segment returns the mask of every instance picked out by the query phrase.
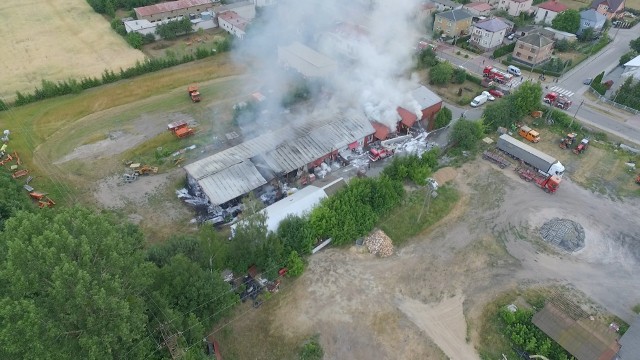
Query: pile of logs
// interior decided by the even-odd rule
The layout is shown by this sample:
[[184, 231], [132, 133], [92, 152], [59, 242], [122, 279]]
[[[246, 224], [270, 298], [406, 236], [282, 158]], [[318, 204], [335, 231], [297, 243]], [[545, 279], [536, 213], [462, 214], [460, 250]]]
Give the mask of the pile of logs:
[[381, 230], [376, 230], [364, 239], [364, 244], [371, 253], [381, 257], [385, 257], [389, 256], [393, 254], [393, 247], [392, 240]]

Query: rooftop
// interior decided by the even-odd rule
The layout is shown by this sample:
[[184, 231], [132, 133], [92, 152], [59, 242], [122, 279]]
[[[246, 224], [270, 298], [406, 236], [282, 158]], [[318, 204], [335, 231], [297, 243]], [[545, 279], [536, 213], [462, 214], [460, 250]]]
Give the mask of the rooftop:
[[488, 11], [492, 9], [491, 5], [487, 4], [489, 3], [479, 2], [472, 2], [463, 6], [466, 8], [474, 9], [481, 12], [482, 11]]
[[491, 18], [493, 19], [484, 20], [484, 21], [477, 22], [474, 26], [478, 28], [483, 29], [490, 32], [498, 32], [506, 29], [510, 27], [507, 24], [500, 20], [495, 18]]
[[212, 0], [178, 0], [174, 1], [167, 2], [141, 7], [134, 8], [135, 13], [139, 16], [150, 16], [163, 13], [184, 9], [195, 6], [206, 5], [212, 5]]
[[538, 5], [538, 9], [539, 8], [559, 13], [568, 9], [569, 8], [565, 5], [560, 3], [556, 0], [551, 0]]
[[473, 18], [473, 15], [467, 11], [463, 9], [457, 9], [455, 10], [451, 10], [436, 14], [436, 16], [439, 16], [455, 22], [469, 18]]
[[580, 13], [581, 19], [591, 21], [596, 23], [601, 21], [605, 21], [606, 20], [606, 16], [600, 13], [593, 9], [589, 9], [581, 12]]
[[371, 124], [375, 130], [374, 137], [380, 140], [385, 140], [391, 131], [390, 131], [389, 127], [380, 123], [376, 122], [372, 122]]
[[451, 8], [454, 8], [462, 6], [462, 4], [456, 2], [451, 0], [432, 0], [433, 3], [437, 3]]
[[640, 55], [639, 55], [627, 62], [628, 63], [623, 64], [624, 67], [640, 67]]
[[532, 321], [537, 327], [554, 340], [572, 355], [580, 360], [611, 360], [615, 359], [620, 346], [617, 342], [617, 333], [598, 327], [599, 323], [593, 321], [577, 306], [566, 301], [559, 303], [550, 301], [545, 304], [545, 307], [534, 315]]
[[625, 1], [623, 0], [593, 0], [590, 7], [596, 9], [599, 5], [605, 3], [608, 7], [608, 12], [613, 12], [617, 10], [620, 5]]
[[418, 119], [416, 115], [408, 110], [402, 107], [398, 107], [397, 110], [398, 114], [400, 115], [402, 124], [403, 124], [408, 127], [412, 127]]
[[436, 94], [424, 86], [421, 86], [411, 92], [411, 96], [416, 100], [423, 110], [442, 102], [442, 99]]
[[309, 77], [324, 76], [334, 71], [337, 66], [336, 62], [332, 59], [298, 42], [295, 42], [287, 46], [278, 46], [278, 54], [280, 61], [295, 69], [303, 75]]
[[226, 11], [219, 14], [218, 13], [218, 18], [223, 20], [237, 28], [238, 28], [244, 31], [246, 27], [249, 22], [234, 11]]
[[538, 48], [541, 48], [553, 43], [553, 40], [550, 39], [538, 33], [534, 33], [527, 35], [519, 39], [518, 38], [518, 42], [522, 42], [527, 44], [532, 45]]
[[287, 126], [248, 140], [240, 144], [185, 166], [186, 173], [196, 180], [212, 203], [218, 205], [250, 192], [274, 178], [276, 174], [289, 172], [304, 166], [337, 149], [345, 147], [354, 142], [374, 133], [374, 129], [371, 124], [365, 117], [354, 114], [325, 114], [325, 116], [316, 118], [301, 124], [292, 123]]

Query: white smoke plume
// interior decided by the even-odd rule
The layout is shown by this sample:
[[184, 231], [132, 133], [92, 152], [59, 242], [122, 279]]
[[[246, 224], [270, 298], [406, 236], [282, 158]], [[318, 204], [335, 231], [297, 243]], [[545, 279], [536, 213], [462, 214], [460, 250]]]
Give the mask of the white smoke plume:
[[324, 97], [322, 106], [315, 105], [316, 110], [329, 106], [358, 108], [370, 118], [394, 129], [399, 117], [396, 108], [401, 106], [421, 117], [420, 106], [406, 95], [418, 85], [410, 79], [414, 48], [420, 36], [424, 35], [425, 30], [413, 20], [418, 10], [419, 3], [415, 0], [365, 0], [355, 1], [333, 0], [278, 0], [277, 7], [265, 10], [250, 26], [245, 40], [237, 41], [238, 49], [235, 53], [235, 60], [249, 65], [258, 72], [257, 76], [273, 93], [275, 99], [287, 89], [287, 77], [281, 76], [282, 70], [277, 62], [277, 46], [286, 46], [296, 40], [338, 61], [338, 69], [334, 76], [322, 80], [326, 83]]

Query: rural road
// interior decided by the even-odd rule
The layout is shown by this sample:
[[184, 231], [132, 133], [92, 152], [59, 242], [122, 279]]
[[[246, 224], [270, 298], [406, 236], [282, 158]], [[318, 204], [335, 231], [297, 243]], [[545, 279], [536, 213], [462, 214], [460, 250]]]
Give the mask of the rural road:
[[[588, 86], [583, 84], [584, 79], [588, 77], [594, 78], [602, 70], [606, 74], [613, 70], [618, 64], [618, 59], [629, 50], [629, 42], [638, 36], [638, 24], [635, 28], [627, 29], [612, 29], [611, 34], [613, 41], [597, 54], [569, 71], [559, 79], [558, 83], [548, 82], [542, 86], [556, 86], [574, 93], [572, 97], [573, 105], [567, 112], [573, 116], [587, 127], [601, 129], [626, 141], [640, 145], [640, 115], [634, 115], [628, 112], [614, 108], [601, 102], [595, 101], [586, 96]], [[455, 65], [464, 67], [470, 72], [481, 77], [483, 67], [489, 65], [505, 68], [502, 64], [484, 56], [473, 54], [447, 44], [438, 44], [437, 53], [439, 57], [448, 61]], [[475, 118], [472, 112], [467, 112], [467, 118]], [[469, 58], [464, 58], [464, 53], [469, 54]], [[457, 55], [456, 51], [461, 51], [461, 55]], [[454, 119], [458, 118], [454, 110]]]

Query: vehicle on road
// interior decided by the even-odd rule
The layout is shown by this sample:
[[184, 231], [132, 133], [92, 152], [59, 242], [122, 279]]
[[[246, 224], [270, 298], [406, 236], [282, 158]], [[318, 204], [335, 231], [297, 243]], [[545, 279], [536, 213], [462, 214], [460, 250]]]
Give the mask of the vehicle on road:
[[495, 89], [490, 89], [488, 92], [493, 96], [496, 98], [500, 98], [504, 96], [504, 93], [502, 91]]
[[483, 70], [483, 77], [484, 77], [501, 84], [507, 84], [513, 79], [513, 75], [505, 71], [495, 68], [492, 66], [486, 66]]
[[489, 101], [495, 101], [496, 98], [487, 91], [483, 91], [481, 94], [486, 96]]
[[586, 78], [583, 82], [584, 85], [590, 85], [593, 79], [591, 78]]
[[509, 73], [519, 77], [522, 76], [521, 70], [517, 67], [512, 65], [509, 65], [507, 69], [507, 70]]
[[470, 106], [475, 107], [476, 107], [480, 106], [488, 101], [488, 97], [486, 95], [482, 94], [475, 97], [470, 104]]
[[570, 108], [572, 104], [572, 101], [568, 98], [555, 92], [550, 92], [545, 95], [543, 101], [546, 103], [557, 107], [561, 109], [566, 110]]

